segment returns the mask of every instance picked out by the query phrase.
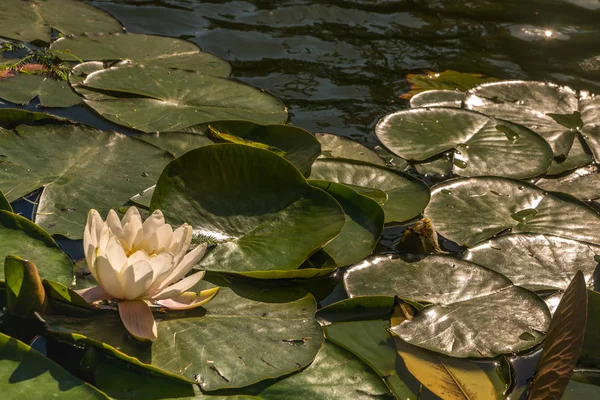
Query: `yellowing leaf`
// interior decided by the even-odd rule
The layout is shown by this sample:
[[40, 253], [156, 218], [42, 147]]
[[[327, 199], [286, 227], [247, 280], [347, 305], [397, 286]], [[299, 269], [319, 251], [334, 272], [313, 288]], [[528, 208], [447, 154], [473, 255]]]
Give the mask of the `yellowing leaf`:
[[565, 292], [550, 324], [543, 349], [530, 389], [528, 400], [535, 400], [539, 399], [550, 400], [554, 399], [560, 400], [568, 384], [574, 368], [576, 364], [583, 345], [587, 318], [587, 293], [585, 279], [582, 272], [578, 271]]
[[497, 81], [497, 78], [488, 78], [481, 74], [473, 73], [463, 73], [451, 70], [438, 73], [431, 71], [425, 71], [425, 74], [408, 74], [406, 78], [411, 85], [411, 91], [400, 96], [401, 98], [408, 99], [412, 98], [415, 94], [429, 90], [453, 90], [466, 91], [476, 86], [484, 83]]

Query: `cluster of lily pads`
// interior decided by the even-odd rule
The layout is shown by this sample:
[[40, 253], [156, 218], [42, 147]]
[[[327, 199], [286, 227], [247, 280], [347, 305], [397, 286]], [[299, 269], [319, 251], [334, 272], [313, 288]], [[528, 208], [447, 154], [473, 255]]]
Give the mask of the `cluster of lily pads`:
[[[592, 289], [600, 246], [600, 215], [591, 201], [600, 198], [594, 161], [598, 156], [597, 99], [592, 94], [542, 82], [497, 82], [480, 84], [465, 92], [442, 90], [426, 91], [411, 98], [411, 108], [383, 117], [374, 132], [388, 151], [376, 152], [348, 139], [286, 125], [288, 111], [280, 99], [230, 78], [230, 64], [184, 40], [143, 34], [128, 34], [113, 17], [81, 2], [69, 0], [12, 1], [0, 14], [9, 23], [0, 27], [0, 36], [24, 43], [32, 61], [42, 49], [69, 67], [68, 81], [61, 81], [49, 66], [26, 68], [22, 57], [1, 59], [0, 100], [26, 105], [35, 97], [45, 112], [0, 108], [0, 256], [7, 261], [0, 275], [0, 389], [6, 396], [52, 394], [75, 398], [318, 399], [418, 398], [435, 395], [445, 399], [491, 399], [528, 392], [531, 399], [563, 392], [577, 363], [574, 379], [592, 384], [599, 359], [597, 319], [600, 297]], [[193, 268], [207, 273], [191, 290], [192, 297], [210, 293], [198, 308], [154, 307], [155, 334], [152, 343], [141, 342], [116, 312], [122, 292], [90, 304], [89, 288], [104, 284], [92, 258], [105, 255], [86, 248], [86, 263], [80, 239], [101, 248], [98, 228], [84, 228], [90, 208], [114, 220], [116, 209], [130, 219], [132, 206], [175, 227], [188, 224], [192, 231], [190, 254], [209, 249]], [[115, 125], [111, 132], [53, 115], [57, 107], [87, 107]], [[514, 381], [516, 357], [537, 349], [544, 347], [532, 383]], [[380, 242], [384, 228], [405, 227], [425, 216], [407, 231], [418, 239], [414, 245], [406, 234], [395, 249]], [[160, 288], [132, 272], [124, 291], [148, 282], [140, 293], [159, 300]], [[13, 205], [26, 201], [35, 203], [32, 221], [13, 211]], [[348, 298], [321, 307], [331, 293], [345, 292]], [[63, 17], [62, 6], [82, 16], [76, 23]], [[129, 231], [128, 254], [140, 250]], [[436, 230], [445, 238], [446, 253], [438, 244]], [[168, 248], [157, 239], [152, 252]]]

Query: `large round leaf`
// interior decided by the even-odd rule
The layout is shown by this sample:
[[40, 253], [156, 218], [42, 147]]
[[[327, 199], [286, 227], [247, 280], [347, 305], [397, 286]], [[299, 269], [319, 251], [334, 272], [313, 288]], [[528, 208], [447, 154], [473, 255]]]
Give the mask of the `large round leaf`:
[[591, 166], [578, 169], [564, 176], [543, 178], [537, 181], [535, 185], [542, 189], [550, 191], [566, 193], [584, 201], [595, 200], [600, 199], [600, 175], [595, 166]]
[[292, 288], [278, 290], [271, 287], [266, 294], [264, 287], [245, 285], [231, 288], [221, 288], [217, 296], [202, 308], [181, 312], [157, 313], [155, 317], [158, 327], [158, 339], [149, 348], [128, 337], [116, 311], [109, 311], [89, 318], [48, 317], [47, 322], [51, 333], [70, 341], [89, 344], [100, 347], [118, 357], [148, 368], [154, 368], [199, 384], [203, 390], [212, 390], [243, 387], [266, 379], [278, 377], [301, 369], [313, 361], [323, 342], [321, 327], [313, 318], [316, 308], [316, 303], [313, 297]]
[[[159, 67], [147, 67], [139, 65], [125, 65], [109, 68], [89, 74], [81, 84], [74, 87], [86, 99], [86, 103], [102, 116], [115, 123], [146, 132], [177, 131], [193, 125], [221, 120], [248, 120], [264, 124], [277, 124], [287, 121], [287, 110], [283, 103], [275, 97], [260, 90], [227, 78], [204, 75], [197, 72]], [[107, 96], [90, 95], [87, 91], [79, 91], [80, 87], [91, 90], [106, 92]]]
[[326, 181], [313, 181], [309, 182], [314, 186], [324, 190], [339, 202], [346, 216], [346, 222], [340, 234], [323, 248], [335, 261], [338, 266], [346, 266], [357, 262], [368, 256], [374, 250], [383, 230], [384, 222], [384, 212], [377, 202], [365, 196], [359, 194], [350, 188], [344, 185]]
[[67, 82], [39, 75], [25, 75], [21, 74], [10, 78], [0, 79], [0, 98], [13, 103], [20, 104], [27, 104], [33, 99], [38, 97], [40, 105], [44, 107], [70, 107], [82, 103], [81, 97], [74, 93]]
[[598, 263], [595, 260], [595, 256], [600, 254], [600, 247], [555, 236], [538, 234], [513, 234], [499, 236], [481, 243], [467, 250], [463, 255], [463, 259], [470, 261], [501, 273], [517, 285], [533, 289], [566, 289], [574, 275], [579, 269], [583, 272], [586, 281], [590, 281]]
[[556, 193], [548, 193], [530, 184], [514, 180], [496, 177], [476, 177], [450, 180], [434, 186], [430, 203], [425, 211], [425, 216], [431, 219], [441, 235], [462, 245], [471, 246], [506, 230], [514, 232], [530, 232], [550, 234], [586, 242], [600, 244], [600, 214], [582, 202], [572, 197]]
[[194, 226], [194, 232], [220, 244], [198, 264], [201, 269], [232, 272], [259, 277], [270, 278], [272, 271], [288, 271], [292, 274], [315, 251], [339, 234], [345, 223], [345, 216], [338, 203], [323, 190], [310, 186], [299, 171], [291, 164], [273, 152], [237, 144], [217, 144], [202, 147], [191, 151], [176, 159], [166, 167], [158, 181], [151, 203], [151, 210], [161, 209], [170, 222], [176, 224], [186, 222]]
[[121, 24], [114, 18], [107, 13], [86, 3], [75, 0], [2, 0], [2, 24], [0, 24], [0, 36], [27, 42], [39, 40], [49, 43], [52, 38], [52, 28], [64, 34], [71, 34], [76, 35], [85, 33], [102, 32], [118, 32], [123, 30]]
[[148, 66], [159, 66], [167, 68], [176, 68], [197, 71], [207, 75], [222, 76], [228, 76], [231, 68], [227, 62], [211, 54], [202, 52], [196, 44], [182, 39], [152, 35], [127, 33], [119, 34], [74, 36], [63, 37], [54, 42], [50, 49], [54, 51], [57, 56], [64, 60], [71, 61], [111, 61], [128, 60]]
[[377, 136], [386, 147], [396, 154], [407, 159], [422, 161], [454, 148], [453, 171], [456, 175], [468, 176], [495, 175], [519, 178], [528, 178], [543, 174], [550, 166], [552, 159], [552, 151], [544, 139], [535, 133], [521, 126], [491, 118], [481, 114], [454, 108], [435, 107], [437, 108], [420, 108], [395, 112], [378, 121], [375, 131]]
[[[73, 263], [67, 255], [63, 253], [51, 236], [38, 226], [24, 217], [5, 210], [0, 210], [0, 260], [4, 260], [9, 255], [19, 256], [36, 264], [41, 278], [56, 281], [68, 286], [73, 282]], [[4, 280], [4, 268], [0, 268], [0, 280]]]
[[[552, 148], [556, 160], [560, 165], [554, 167], [556, 173], [560, 170], [564, 171], [582, 166], [590, 161], [589, 156], [585, 157], [579, 149], [573, 149], [574, 140], [579, 132], [591, 149], [596, 159], [599, 159], [600, 153], [598, 125], [600, 121], [600, 115], [598, 111], [599, 99], [584, 92], [578, 93], [571, 89], [544, 82], [510, 81], [485, 84], [468, 91], [464, 102], [465, 107], [499, 118], [506, 119], [525, 126], [538, 133], [546, 139]], [[577, 150], [572, 155], [571, 150]], [[573, 156], [574, 160], [567, 160]]]
[[3, 398], [8, 399], [29, 398], [33, 399], [54, 398], [81, 400], [102, 399], [109, 399], [106, 395], [87, 383], [73, 376], [57, 364], [19, 340], [10, 337], [0, 333], [0, 384], [0, 389]]
[[[429, 200], [429, 189], [424, 182], [407, 174], [388, 168], [354, 160], [336, 159], [318, 159], [312, 166], [310, 179], [325, 180], [346, 184], [362, 194], [374, 198], [377, 202], [380, 198], [379, 193], [384, 192], [388, 195], [383, 205], [385, 213], [385, 222], [401, 222], [409, 220], [419, 215], [427, 204]], [[375, 196], [371, 195], [372, 189], [376, 189]]]
[[369, 295], [394, 295], [414, 301], [433, 303], [417, 313], [415, 317], [391, 328], [392, 332], [408, 343], [455, 357], [494, 357], [499, 354], [517, 352], [529, 349], [543, 340], [543, 334], [550, 321], [550, 314], [543, 300], [528, 290], [515, 286], [505, 277], [495, 272], [472, 263], [445, 256], [430, 256], [420, 261], [411, 263], [389, 256], [377, 256], [366, 260], [350, 268], [344, 276], [344, 284], [350, 297]]
[[9, 201], [13, 201], [43, 186], [35, 218], [35, 222], [52, 234], [60, 234], [74, 239], [82, 237], [88, 212], [92, 207], [103, 213], [124, 203], [133, 195], [143, 190], [155, 182], [163, 168], [172, 158], [169, 154], [153, 146], [125, 135], [100, 131], [84, 125], [74, 124], [48, 124], [40, 126], [19, 125], [14, 130], [0, 129], [0, 146], [2, 150], [4, 168], [0, 170], [0, 186], [4, 191]]
[[332, 134], [323, 133], [314, 134], [321, 145], [321, 153], [320, 158], [336, 158], [356, 160], [383, 166], [385, 162], [377, 153], [357, 142], [348, 138]]
[[465, 94], [464, 92], [453, 90], [429, 90], [427, 91], [421, 92], [413, 96], [410, 100], [410, 104], [411, 108], [428, 107], [443, 107], [462, 108], [462, 104]]

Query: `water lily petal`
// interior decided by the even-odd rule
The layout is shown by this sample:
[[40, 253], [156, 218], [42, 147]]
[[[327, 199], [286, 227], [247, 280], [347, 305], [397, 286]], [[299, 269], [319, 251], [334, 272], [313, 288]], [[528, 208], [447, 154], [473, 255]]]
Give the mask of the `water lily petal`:
[[112, 298], [113, 297], [100, 286], [95, 286], [93, 287], [77, 290], [74, 291], [83, 298], [86, 302], [91, 303], [98, 301]]
[[132, 265], [138, 262], [139, 261], [146, 260], [144, 261], [150, 262], [150, 258], [146, 252], [145, 250], [139, 250], [134, 253], [128, 257], [127, 261], [127, 265]]
[[104, 223], [99, 213], [95, 209], [91, 209], [88, 214], [88, 218], [84, 232], [84, 238], [87, 231], [88, 235], [88, 244], [93, 244], [95, 247], [98, 243], [102, 228]]
[[127, 250], [131, 250], [133, 245], [137, 240], [137, 235], [143, 235], [142, 226], [142, 221], [141, 216], [137, 208], [132, 206], [127, 211], [122, 220], [123, 231], [123, 235], [121, 239], [123, 247]]
[[160, 290], [184, 277], [198, 262], [204, 255], [207, 248], [207, 244], [203, 244], [199, 245], [191, 251], [186, 254], [180, 263], [176, 266], [168, 277], [164, 281], [159, 287], [159, 291]]
[[152, 283], [153, 275], [153, 271], [149, 262], [145, 260], [141, 260], [131, 265], [126, 266], [121, 273], [120, 277], [124, 292], [124, 298], [131, 300], [139, 298], [144, 295]]
[[193, 292], [185, 292], [178, 296], [173, 298], [161, 300], [157, 301], [157, 303], [164, 307], [174, 310], [186, 310], [198, 307], [203, 305], [210, 301], [217, 293], [220, 287], [216, 287], [202, 291], [197, 294]]
[[123, 237], [123, 229], [117, 213], [112, 209], [108, 212], [108, 214], [106, 219], [106, 223], [112, 232], [114, 234], [120, 239], [124, 238]]
[[97, 276], [97, 280], [99, 284], [106, 292], [110, 294], [111, 298], [115, 298], [120, 299], [124, 298], [123, 291], [119, 278], [119, 272], [114, 268], [106, 257], [102, 256], [98, 256], [95, 263], [95, 268]]
[[170, 286], [169, 286], [155, 294], [150, 298], [153, 300], [159, 300], [163, 299], [172, 298], [178, 296], [202, 280], [205, 274], [205, 271], [201, 271], [185, 278]]
[[164, 225], [165, 225], [165, 221], [163, 213], [159, 210], [155, 210], [143, 223], [142, 228], [143, 228], [145, 239], [149, 239], [154, 232], [159, 228]]
[[189, 247], [192, 237], [192, 227], [187, 224], [183, 224], [178, 228], [174, 231], [171, 242], [167, 251], [175, 255], [174, 264], [178, 264], [183, 258]]
[[173, 231], [171, 226], [167, 224], [161, 226], [152, 234], [147, 243], [147, 248], [152, 251], [159, 252], [164, 251], [166, 247], [168, 247], [171, 242], [173, 234]]
[[118, 307], [120, 316], [123, 323], [128, 332], [136, 339], [145, 342], [157, 340], [157, 325], [155, 321], [151, 310], [148, 304], [142, 300], [128, 300], [126, 301], [119, 302]]
[[127, 257], [123, 248], [118, 238], [114, 235], [110, 235], [104, 254], [99, 253], [108, 259], [113, 267], [117, 272], [120, 272], [127, 262]]

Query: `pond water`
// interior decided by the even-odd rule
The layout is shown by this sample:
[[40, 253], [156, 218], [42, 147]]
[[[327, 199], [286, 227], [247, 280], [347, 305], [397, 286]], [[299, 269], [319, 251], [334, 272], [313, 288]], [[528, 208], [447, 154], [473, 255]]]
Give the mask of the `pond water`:
[[325, 132], [348, 136], [370, 145], [375, 145], [373, 128], [378, 119], [388, 113], [407, 106], [407, 102], [397, 97], [409, 90], [406, 73], [420, 73], [425, 69], [436, 71], [451, 70], [484, 74], [501, 79], [523, 79], [546, 80], [596, 91], [600, 90], [600, 49], [596, 43], [600, 33], [600, 0], [420, 0], [376, 1], [372, 0], [298, 1], [100, 0], [95, 0], [93, 4], [109, 12], [121, 21], [129, 32], [157, 34], [188, 39], [198, 44], [204, 50], [227, 60], [233, 64], [233, 77], [279, 96], [289, 107], [291, 124], [316, 132]]

